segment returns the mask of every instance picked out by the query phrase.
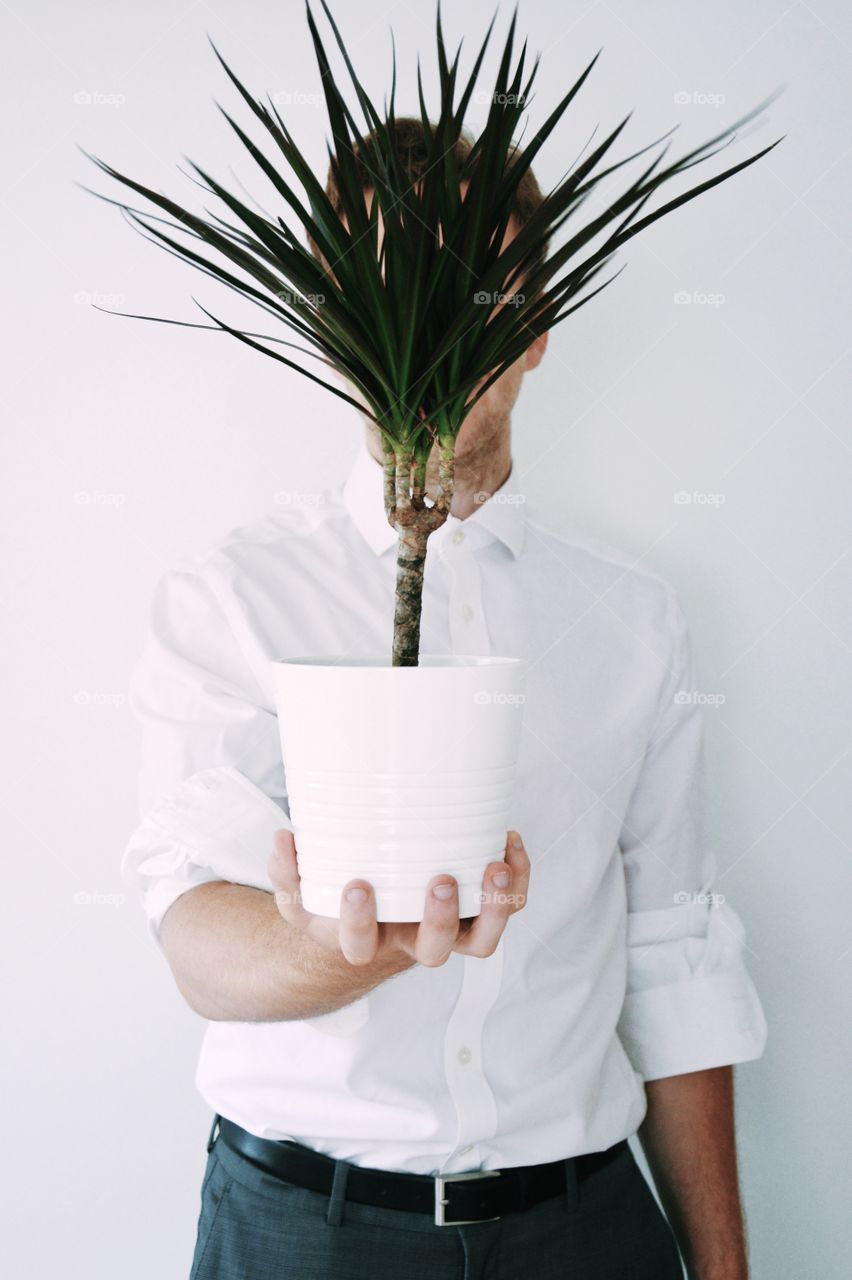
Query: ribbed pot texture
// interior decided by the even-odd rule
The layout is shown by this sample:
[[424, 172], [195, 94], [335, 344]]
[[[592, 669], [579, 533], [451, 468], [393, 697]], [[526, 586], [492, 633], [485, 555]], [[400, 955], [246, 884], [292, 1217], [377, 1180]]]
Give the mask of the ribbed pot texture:
[[484, 868], [504, 856], [522, 724], [526, 662], [515, 658], [421, 655], [418, 667], [395, 667], [385, 658], [311, 657], [290, 658], [273, 663], [275, 694], [289, 805], [298, 855], [302, 903], [312, 913], [337, 918], [343, 885], [357, 876], [374, 886], [379, 921], [421, 921], [427, 881], [444, 872], [458, 879], [460, 917], [479, 915]]

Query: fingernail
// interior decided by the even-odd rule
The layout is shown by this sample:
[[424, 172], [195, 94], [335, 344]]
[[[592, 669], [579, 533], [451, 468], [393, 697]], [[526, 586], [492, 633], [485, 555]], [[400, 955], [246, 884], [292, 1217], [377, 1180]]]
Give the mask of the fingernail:
[[441, 900], [447, 900], [451, 898], [454, 892], [454, 885], [445, 883], [437, 885], [433, 889], [433, 893], [435, 897]]
[[510, 877], [508, 873], [502, 871], [495, 874], [492, 878], [492, 883], [499, 888], [504, 888], [508, 885]]
[[366, 890], [361, 887], [353, 887], [346, 891], [346, 897], [349, 902], [353, 904], [361, 904], [367, 899], [368, 895]]
[[512, 847], [519, 849], [523, 848], [523, 843], [521, 837], [519, 833], [513, 833], [511, 841]]

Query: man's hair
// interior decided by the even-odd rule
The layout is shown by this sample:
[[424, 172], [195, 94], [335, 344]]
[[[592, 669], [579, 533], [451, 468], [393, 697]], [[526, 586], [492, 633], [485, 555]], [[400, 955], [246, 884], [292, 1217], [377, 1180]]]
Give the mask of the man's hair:
[[[422, 176], [429, 165], [429, 152], [422, 121], [419, 117], [400, 117], [395, 119], [392, 140], [394, 151], [398, 164], [414, 185]], [[523, 174], [517, 186], [512, 211], [512, 218], [519, 229], [526, 223], [543, 202], [544, 197], [530, 165]], [[375, 188], [372, 174], [378, 167], [370, 157], [370, 149], [378, 138], [375, 131], [365, 136], [363, 149], [356, 142], [353, 147], [356, 171], [361, 189], [365, 191]], [[338, 216], [343, 216], [343, 209], [334, 171], [334, 164], [330, 161], [325, 190]], [[463, 129], [453, 148], [458, 166], [466, 160], [474, 145], [474, 139], [467, 130]], [[311, 251], [326, 271], [331, 269], [313, 238], [308, 233], [308, 244]], [[527, 271], [536, 270], [546, 259], [549, 244], [545, 241], [540, 252]], [[507, 168], [524, 153], [513, 144], [509, 151]]]

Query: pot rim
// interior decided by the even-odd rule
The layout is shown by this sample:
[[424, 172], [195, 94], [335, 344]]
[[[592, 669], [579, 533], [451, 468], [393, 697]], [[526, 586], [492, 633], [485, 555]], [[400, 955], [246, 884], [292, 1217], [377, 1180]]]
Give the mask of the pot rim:
[[522, 658], [496, 655], [451, 655], [420, 654], [418, 666], [393, 666], [390, 655], [378, 654], [356, 657], [344, 655], [304, 655], [272, 659], [274, 666], [300, 666], [321, 669], [382, 669], [392, 671], [417, 671], [425, 668], [446, 670], [496, 666], [524, 665], [526, 660]]

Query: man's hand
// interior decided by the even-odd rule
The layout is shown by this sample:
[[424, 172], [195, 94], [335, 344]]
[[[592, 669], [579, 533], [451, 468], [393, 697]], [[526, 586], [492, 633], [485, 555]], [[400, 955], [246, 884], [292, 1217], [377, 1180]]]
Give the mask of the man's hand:
[[434, 876], [427, 887], [424, 920], [419, 923], [377, 923], [374, 892], [367, 881], [353, 878], [343, 888], [339, 921], [309, 913], [302, 906], [295, 846], [291, 832], [279, 829], [268, 867], [274, 893], [222, 880], [199, 884], [180, 896], [167, 910], [161, 928], [162, 942], [180, 992], [194, 1011], [210, 1021], [269, 1022], [315, 1019], [349, 1005], [419, 963], [432, 968], [444, 964], [453, 951], [484, 958], [495, 952], [509, 916], [525, 906], [531, 866], [518, 834], [509, 831], [504, 860], [488, 864], [483, 881], [483, 900], [480, 916], [459, 921], [457, 882], [448, 874]]
[[275, 902], [283, 919], [328, 950], [340, 952], [351, 965], [368, 965], [378, 958], [403, 955], [427, 967], [442, 966], [453, 951], [483, 958], [494, 953], [509, 917], [525, 905], [531, 865], [518, 832], [508, 832], [504, 860], [488, 863], [483, 880], [481, 913], [469, 921], [459, 919], [457, 881], [448, 874], [435, 875], [427, 886], [423, 921], [411, 923], [377, 923], [373, 887], [365, 880], [356, 878], [345, 884], [341, 896], [339, 920], [311, 914], [302, 907], [295, 844], [292, 832], [284, 828], [275, 833], [275, 848], [268, 865], [269, 876], [275, 888]]

